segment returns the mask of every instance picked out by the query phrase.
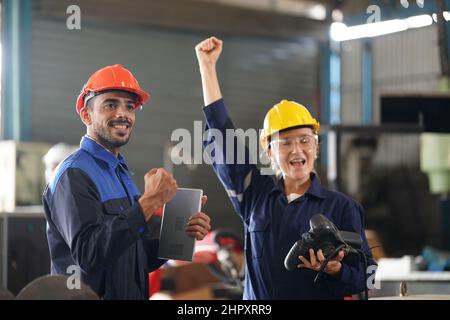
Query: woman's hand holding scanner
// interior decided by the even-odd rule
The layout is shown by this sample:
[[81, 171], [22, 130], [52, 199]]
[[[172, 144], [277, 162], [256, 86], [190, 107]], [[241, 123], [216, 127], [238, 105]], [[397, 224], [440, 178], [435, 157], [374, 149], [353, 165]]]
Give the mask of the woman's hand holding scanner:
[[154, 168], [147, 172], [144, 177], [145, 187], [144, 193], [139, 200], [138, 200], [141, 206], [144, 213], [145, 219], [147, 221], [149, 220], [157, 208], [162, 207], [166, 203], [171, 200], [176, 193], [178, 187], [176, 181], [172, 175], [172, 174], [161, 168]]
[[[318, 271], [321, 269], [322, 265], [326, 259], [325, 258], [321, 249], [319, 249], [316, 257], [314, 249], [309, 249], [310, 261], [308, 261], [304, 256], [298, 256], [302, 263], [297, 266], [299, 268], [304, 268], [313, 270]], [[344, 250], [341, 250], [337, 256], [329, 261], [324, 270], [324, 272], [332, 276], [337, 277], [339, 276], [342, 266], [341, 262], [344, 257]]]

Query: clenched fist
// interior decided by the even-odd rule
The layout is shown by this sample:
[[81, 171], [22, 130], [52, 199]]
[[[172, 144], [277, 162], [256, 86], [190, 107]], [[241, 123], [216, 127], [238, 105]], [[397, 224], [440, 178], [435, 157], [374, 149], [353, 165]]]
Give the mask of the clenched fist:
[[222, 96], [216, 70], [216, 64], [222, 51], [223, 43], [224, 42], [215, 37], [211, 37], [202, 41], [195, 46], [195, 50], [199, 65], [199, 70], [201, 75], [204, 103], [205, 107], [206, 106], [222, 98]]
[[222, 41], [215, 37], [211, 37], [204, 40], [198, 44], [195, 48], [196, 53], [200, 68], [212, 66], [216, 66], [215, 65], [222, 51], [222, 47], [223, 43]]
[[139, 200], [139, 202], [143, 210], [146, 221], [148, 221], [156, 209], [163, 206], [166, 203], [173, 198], [177, 191], [178, 186], [172, 174], [161, 168], [156, 169], [154, 168], [145, 174], [144, 179], [145, 185], [145, 189], [143, 194]]

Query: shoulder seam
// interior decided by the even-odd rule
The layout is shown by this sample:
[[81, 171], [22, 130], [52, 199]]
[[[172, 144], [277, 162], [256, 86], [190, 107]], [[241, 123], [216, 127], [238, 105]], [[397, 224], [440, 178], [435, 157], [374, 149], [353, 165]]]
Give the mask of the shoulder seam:
[[73, 158], [69, 159], [65, 165], [66, 165], [62, 172], [59, 173], [58, 177], [55, 177], [56, 181], [54, 181], [53, 186], [54, 184], [53, 191], [51, 187], [50, 189], [53, 193], [54, 192], [62, 176], [67, 170], [72, 169], [78, 169], [84, 173], [84, 175], [90, 179], [89, 175], [81, 168], [72, 166], [76, 160], [78, 160], [82, 153], [82, 152], [86, 152], [82, 149], [79, 149], [80, 152], [75, 152], [77, 153], [73, 154]]

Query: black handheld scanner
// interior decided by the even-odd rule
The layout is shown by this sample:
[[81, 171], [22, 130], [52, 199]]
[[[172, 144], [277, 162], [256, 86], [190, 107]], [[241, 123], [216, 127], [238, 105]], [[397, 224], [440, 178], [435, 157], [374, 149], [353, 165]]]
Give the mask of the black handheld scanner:
[[290, 271], [296, 270], [297, 265], [301, 262], [298, 257], [302, 256], [309, 260], [310, 260], [309, 251], [312, 247], [316, 253], [321, 248], [326, 259], [327, 257], [335, 252], [337, 248], [341, 246], [345, 253], [344, 262], [347, 262], [351, 264], [359, 261], [359, 254], [356, 250], [361, 249], [362, 241], [360, 234], [353, 232], [343, 231], [339, 231], [333, 223], [322, 214], [315, 214], [310, 221], [310, 230], [302, 235], [300, 240], [297, 241], [291, 248], [284, 261], [285, 268]]

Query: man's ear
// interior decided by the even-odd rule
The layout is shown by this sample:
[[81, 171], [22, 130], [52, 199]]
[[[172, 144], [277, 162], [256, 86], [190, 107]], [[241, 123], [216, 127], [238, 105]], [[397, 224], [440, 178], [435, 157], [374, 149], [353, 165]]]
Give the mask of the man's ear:
[[80, 110], [80, 117], [82, 121], [85, 125], [91, 125], [92, 123], [92, 121], [89, 108], [87, 107], [85, 107]]

